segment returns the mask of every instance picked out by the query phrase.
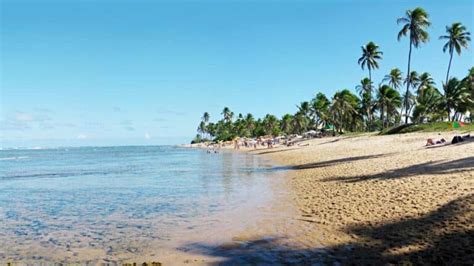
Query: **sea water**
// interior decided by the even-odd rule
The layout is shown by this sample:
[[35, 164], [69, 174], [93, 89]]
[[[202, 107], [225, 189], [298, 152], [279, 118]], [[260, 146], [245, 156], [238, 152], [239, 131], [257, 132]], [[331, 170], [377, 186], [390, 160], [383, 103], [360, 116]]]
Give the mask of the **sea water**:
[[156, 254], [157, 249], [174, 247], [176, 238], [185, 243], [187, 237], [206, 238], [202, 233], [211, 235], [213, 231], [225, 231], [224, 226], [234, 227], [251, 223], [253, 208], [267, 204], [272, 198], [272, 191], [269, 184], [271, 178], [265, 170], [271, 165], [257, 156], [251, 156], [243, 153], [225, 152], [210, 155], [203, 150], [164, 146], [132, 146], [128, 147], [89, 147], [28, 150], [0, 150], [0, 261], [57, 261], [72, 262], [84, 260], [97, 261], [104, 259], [125, 259], [140, 255], [147, 256]]

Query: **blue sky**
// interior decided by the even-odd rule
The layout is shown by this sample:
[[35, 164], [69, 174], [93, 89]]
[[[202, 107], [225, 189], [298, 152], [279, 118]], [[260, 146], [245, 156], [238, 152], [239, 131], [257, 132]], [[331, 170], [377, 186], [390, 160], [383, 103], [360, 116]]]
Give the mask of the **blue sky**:
[[[224, 106], [229, 106], [236, 114], [251, 112], [258, 117], [270, 113], [278, 115], [295, 112], [297, 103], [307, 100], [320, 91], [330, 96], [337, 90], [347, 88], [352, 90], [367, 73], [356, 64], [361, 52], [360, 46], [370, 41], [376, 42], [384, 53], [380, 68], [372, 74], [377, 84], [391, 68], [397, 67], [406, 72], [408, 40], [397, 41], [396, 36], [400, 27], [396, 25], [396, 18], [402, 16], [407, 9], [422, 5], [429, 13], [433, 24], [429, 31], [432, 40], [413, 53], [413, 69], [419, 72], [431, 72], [439, 86], [445, 76], [449, 55], [441, 53], [443, 42], [438, 39], [449, 23], [460, 21], [473, 31], [473, 2], [469, 0], [457, 1], [245, 1], [88, 1], [47, 1], [1, 0], [1, 47], [0, 134], [1, 146], [116, 145], [145, 144], [173, 144], [187, 142], [195, 135], [196, 127], [203, 112], [211, 112], [211, 119], [217, 119]], [[463, 77], [473, 64], [472, 47], [460, 57], [455, 56], [451, 72], [453, 76]]]

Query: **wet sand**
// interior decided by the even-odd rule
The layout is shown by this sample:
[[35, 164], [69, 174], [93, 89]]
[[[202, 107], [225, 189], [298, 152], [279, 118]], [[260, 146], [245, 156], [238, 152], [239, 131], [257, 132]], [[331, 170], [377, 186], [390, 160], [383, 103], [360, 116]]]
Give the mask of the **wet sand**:
[[[214, 154], [194, 150], [190, 152], [196, 165], [189, 166], [190, 172], [184, 176], [171, 176], [178, 180], [174, 181], [163, 176], [156, 177], [157, 172], [147, 175], [140, 172], [135, 176], [127, 172], [123, 176], [111, 175], [109, 180], [101, 176], [35, 179], [27, 178], [13, 178], [2, 183], [0, 214], [0, 263], [36, 264], [40, 263], [85, 264], [95, 265], [105, 263], [115, 264], [153, 262], [159, 262], [165, 265], [202, 265], [227, 263], [237, 258], [243, 263], [251, 261], [277, 262], [277, 257], [271, 252], [242, 256], [236, 247], [244, 247], [247, 252], [251, 250], [248, 239], [260, 237], [275, 238], [280, 230], [273, 230], [275, 226], [295, 227], [286, 224], [293, 217], [297, 217], [296, 209], [285, 204], [294, 205], [293, 201], [288, 199], [287, 179], [283, 171], [274, 172], [275, 165], [261, 157], [230, 152]], [[155, 193], [166, 190], [176, 193], [182, 189], [187, 193], [198, 191], [193, 198], [185, 198], [183, 194]], [[167, 197], [174, 199], [168, 209], [165, 204]], [[166, 186], [158, 186], [156, 182], [167, 180]], [[82, 183], [88, 189], [81, 189], [75, 181]], [[158, 172], [166, 171], [166, 166], [160, 165]], [[134, 159], [137, 152], [126, 152]], [[180, 178], [186, 180], [186, 184], [178, 182]], [[263, 224], [263, 219], [272, 223]], [[147, 189], [141, 184], [148, 184]], [[121, 166], [113, 165], [114, 169]], [[49, 160], [57, 162], [55, 158]], [[156, 161], [151, 159], [155, 166]]]

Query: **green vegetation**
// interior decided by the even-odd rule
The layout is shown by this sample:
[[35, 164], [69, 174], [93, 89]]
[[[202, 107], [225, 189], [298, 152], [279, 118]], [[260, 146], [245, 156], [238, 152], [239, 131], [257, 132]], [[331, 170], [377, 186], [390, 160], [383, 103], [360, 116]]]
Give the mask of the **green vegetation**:
[[[380, 133], [382, 135], [399, 134], [415, 132], [440, 132], [449, 131], [453, 130], [452, 123], [448, 122], [432, 122], [434, 123], [416, 124], [406, 124], [398, 126], [385, 130]], [[474, 124], [466, 124], [462, 127], [458, 129], [461, 132], [467, 132], [474, 131]]]
[[[356, 87], [357, 95], [347, 89], [338, 90], [330, 99], [319, 91], [312, 100], [300, 103], [295, 114], [286, 114], [279, 118], [270, 114], [256, 120], [251, 113], [245, 115], [239, 114], [235, 120], [233, 112], [226, 106], [221, 113], [222, 119], [214, 123], [210, 121], [210, 114], [205, 112], [198, 127], [198, 134], [193, 142], [229, 140], [239, 137], [256, 137], [268, 135], [274, 136], [296, 134], [302, 134], [310, 130], [330, 131], [339, 133], [380, 131], [384, 134], [406, 133], [417, 131], [440, 131], [449, 130], [449, 124], [453, 121], [473, 122], [474, 112], [474, 67], [468, 70], [467, 75], [461, 79], [449, 76], [455, 50], [460, 57], [462, 49], [469, 47], [470, 35], [465, 26], [458, 22], [446, 27], [446, 35], [440, 36], [440, 40], [447, 40], [443, 48], [443, 52], [449, 51], [449, 63], [445, 82], [441, 84], [442, 90], [438, 89], [432, 76], [426, 72], [419, 74], [411, 68], [412, 50], [429, 41], [428, 29], [431, 25], [428, 13], [422, 8], [418, 7], [412, 10], [407, 10], [404, 16], [395, 21], [403, 26], [398, 33], [399, 42], [405, 35], [409, 40], [408, 61], [406, 79], [400, 68], [393, 68], [374, 89], [372, 71], [378, 69], [383, 53], [377, 44], [370, 42], [361, 47], [362, 54], [358, 62], [362, 69], [368, 69], [368, 77], [362, 79]], [[467, 131], [474, 129], [471, 123], [460, 129]], [[406, 84], [406, 89], [403, 95], [398, 91]]]

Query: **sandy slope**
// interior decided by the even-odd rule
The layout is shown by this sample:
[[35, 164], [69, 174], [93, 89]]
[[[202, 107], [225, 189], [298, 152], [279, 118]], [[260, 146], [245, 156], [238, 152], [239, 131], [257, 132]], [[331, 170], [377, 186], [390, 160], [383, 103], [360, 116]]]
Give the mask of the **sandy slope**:
[[334, 260], [351, 260], [378, 262], [383, 261], [392, 263], [407, 260], [414, 262], [462, 262], [472, 264], [474, 260], [474, 139], [460, 144], [428, 148], [424, 147], [427, 138], [444, 138], [450, 141], [454, 133], [435, 134], [431, 133], [414, 133], [402, 135], [343, 137], [318, 139], [307, 141], [310, 146], [304, 146], [255, 151], [253, 153], [268, 156], [282, 165], [293, 167], [288, 173], [300, 214], [299, 220], [306, 221], [309, 227], [314, 228], [305, 236], [309, 239], [318, 238], [324, 245], [323, 251], [328, 252], [323, 258]]

